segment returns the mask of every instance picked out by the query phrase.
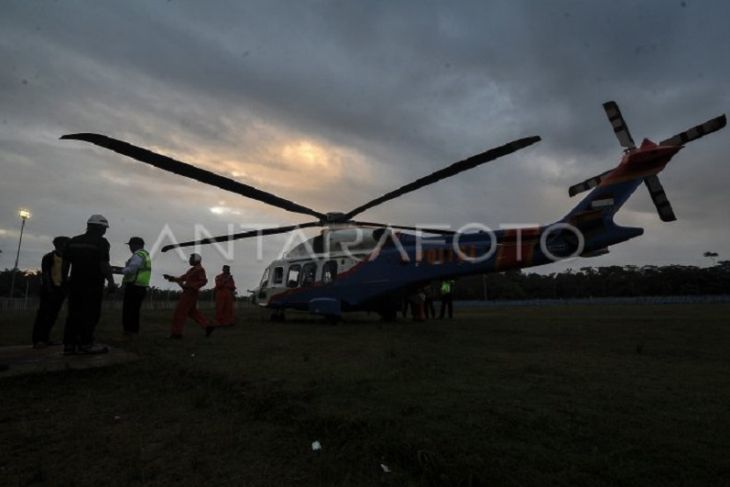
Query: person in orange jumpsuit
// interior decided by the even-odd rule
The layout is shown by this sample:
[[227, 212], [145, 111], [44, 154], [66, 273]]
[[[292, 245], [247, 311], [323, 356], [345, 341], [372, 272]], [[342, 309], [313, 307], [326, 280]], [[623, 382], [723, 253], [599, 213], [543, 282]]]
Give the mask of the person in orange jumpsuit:
[[186, 273], [181, 276], [177, 277], [169, 275], [163, 275], [168, 281], [178, 283], [182, 289], [182, 294], [174, 312], [170, 338], [182, 338], [183, 327], [187, 318], [189, 317], [196, 321], [205, 330], [206, 336], [210, 336], [214, 329], [207, 318], [197, 309], [197, 303], [199, 291], [207, 282], [207, 278], [205, 270], [202, 266], [202, 257], [198, 254], [194, 253], [190, 255], [189, 263], [191, 266]]
[[234, 309], [233, 309], [235, 289], [236, 289], [234, 280], [230, 273], [230, 266], [224, 265], [222, 268], [222, 273], [215, 277], [216, 320], [219, 326], [232, 326], [234, 323]]

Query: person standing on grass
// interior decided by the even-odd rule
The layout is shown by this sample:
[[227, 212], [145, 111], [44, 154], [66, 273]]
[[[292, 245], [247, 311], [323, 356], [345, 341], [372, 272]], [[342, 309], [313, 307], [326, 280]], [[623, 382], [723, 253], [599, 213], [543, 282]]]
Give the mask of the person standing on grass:
[[450, 319], [453, 318], [453, 294], [455, 282], [454, 280], [444, 280], [441, 284], [441, 298], [440, 319], [443, 319], [446, 311], [448, 307], [448, 316]]
[[139, 334], [140, 324], [140, 310], [150, 282], [152, 268], [150, 255], [144, 248], [144, 240], [140, 237], [131, 237], [127, 244], [132, 254], [122, 270], [124, 287], [124, 293], [122, 315], [123, 330], [125, 335], [131, 336]]
[[421, 290], [417, 290], [408, 295], [408, 299], [411, 306], [411, 312], [413, 321], [425, 321], [424, 310], [424, 305], [425, 295]]
[[66, 289], [62, 282], [63, 260], [63, 252], [70, 238], [63, 236], [59, 236], [53, 239], [54, 250], [42, 257], [41, 276], [42, 281], [39, 306], [34, 324], [32, 336], [33, 347], [38, 349], [55, 344], [50, 341], [50, 334], [66, 296]]
[[110, 225], [104, 216], [95, 214], [88, 219], [86, 233], [70, 238], [63, 255], [62, 281], [69, 286], [68, 315], [64, 330], [64, 354], [96, 354], [108, 352], [108, 348], [94, 344], [94, 332], [100, 318], [105, 278], [107, 282], [110, 293], [116, 291], [110, 264], [110, 246], [108, 241], [103, 237]]
[[425, 297], [424, 302], [424, 313], [426, 319], [436, 319], [436, 313], [434, 303], [434, 295], [433, 288], [431, 282], [422, 288]]
[[230, 266], [224, 265], [222, 268], [222, 273], [215, 277], [215, 283], [216, 319], [219, 326], [230, 326], [234, 324], [234, 302], [236, 289], [234, 280], [230, 273]]
[[207, 278], [205, 270], [202, 266], [202, 258], [199, 254], [193, 253], [189, 259], [190, 269], [184, 274], [178, 277], [165, 274], [163, 277], [169, 281], [177, 283], [182, 289], [182, 293], [180, 299], [174, 312], [170, 339], [182, 338], [183, 327], [187, 318], [189, 317], [196, 321], [205, 331], [206, 336], [210, 336], [214, 329], [207, 318], [197, 309], [197, 302], [200, 289], [207, 284]]

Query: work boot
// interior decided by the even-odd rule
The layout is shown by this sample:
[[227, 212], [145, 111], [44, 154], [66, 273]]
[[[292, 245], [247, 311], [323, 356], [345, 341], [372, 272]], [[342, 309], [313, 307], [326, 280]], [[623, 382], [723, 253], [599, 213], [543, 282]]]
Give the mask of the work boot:
[[211, 326], [207, 326], [205, 329], [205, 336], [208, 337], [212, 334], [215, 329], [215, 327]]
[[105, 346], [94, 344], [89, 345], [79, 346], [78, 353], [84, 355], [90, 355], [103, 354], [108, 353], [109, 349]]
[[73, 345], [64, 345], [64, 349], [63, 354], [66, 355], [72, 355], [76, 354], [76, 347]]
[[33, 348], [36, 349], [42, 349], [47, 348], [48, 344], [47, 342], [42, 341], [38, 341], [33, 344]]

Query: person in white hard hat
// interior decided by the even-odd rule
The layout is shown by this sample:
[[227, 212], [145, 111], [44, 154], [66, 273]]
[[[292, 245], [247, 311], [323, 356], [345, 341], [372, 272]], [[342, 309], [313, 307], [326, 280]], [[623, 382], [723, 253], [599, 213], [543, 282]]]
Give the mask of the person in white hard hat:
[[94, 332], [100, 317], [105, 279], [111, 292], [115, 287], [110, 264], [110, 243], [103, 237], [109, 226], [109, 222], [104, 216], [95, 214], [88, 219], [86, 233], [73, 237], [68, 243], [64, 251], [62, 276], [69, 289], [68, 308], [68, 315], [64, 331], [64, 354], [91, 354], [106, 353], [109, 349], [94, 344]]

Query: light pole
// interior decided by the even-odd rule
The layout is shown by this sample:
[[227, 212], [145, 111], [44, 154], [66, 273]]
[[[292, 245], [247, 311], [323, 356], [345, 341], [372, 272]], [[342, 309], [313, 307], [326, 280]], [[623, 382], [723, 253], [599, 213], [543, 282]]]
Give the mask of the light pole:
[[21, 219], [21, 227], [18, 246], [11, 281], [10, 298], [14, 297], [15, 280], [19, 262], [19, 256], [21, 247], [24, 228], [26, 222], [31, 216], [31, 212], [27, 209], [19, 209], [18, 214]]

